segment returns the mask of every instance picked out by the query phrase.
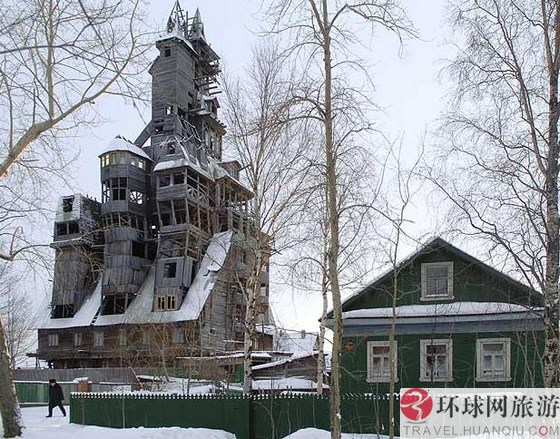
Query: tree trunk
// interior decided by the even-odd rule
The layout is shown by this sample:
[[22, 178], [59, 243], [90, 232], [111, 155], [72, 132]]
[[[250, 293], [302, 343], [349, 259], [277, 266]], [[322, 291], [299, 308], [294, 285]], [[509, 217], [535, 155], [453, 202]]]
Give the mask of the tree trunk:
[[327, 237], [325, 235], [323, 245], [323, 260], [322, 271], [323, 269], [321, 290], [322, 294], [322, 312], [320, 320], [318, 343], [317, 379], [317, 395], [323, 395], [323, 380], [325, 368], [324, 352], [325, 336], [325, 321], [328, 311], [328, 278], [326, 269], [328, 261], [328, 242]]
[[1, 318], [0, 320], [0, 408], [0, 412], [2, 419], [5, 438], [10, 438], [20, 436], [22, 432], [21, 413], [17, 398], [16, 390], [13, 381], [13, 372], [10, 366], [10, 355], [8, 354], [5, 336]]
[[553, 29], [555, 47], [554, 56], [548, 63], [549, 95], [548, 154], [547, 159], [548, 165], [546, 177], [546, 213], [547, 231], [545, 289], [544, 294], [546, 310], [545, 315], [545, 325], [546, 339], [544, 357], [545, 387], [560, 387], [559, 370], [559, 304], [558, 288], [559, 274], [559, 223], [558, 200], [558, 161], [559, 157], [558, 130], [559, 113], [558, 96], [559, 63], [557, 59], [558, 43], [560, 39], [560, 8], [556, 7]]
[[255, 338], [255, 321], [256, 299], [257, 295], [256, 290], [259, 283], [254, 280], [246, 287], [247, 301], [244, 330], [244, 348], [243, 367], [244, 371], [243, 390], [243, 394], [250, 394], [252, 390], [252, 354], [254, 346], [253, 346]]
[[340, 357], [342, 341], [342, 317], [340, 288], [338, 274], [339, 238], [339, 221], [336, 163], [336, 152], [334, 147], [333, 130], [332, 97], [332, 76], [330, 26], [328, 14], [328, 0], [323, 0], [322, 6], [324, 67], [325, 79], [324, 89], [325, 93], [325, 113], [324, 117], [325, 133], [327, 209], [330, 239], [330, 245], [328, 261], [328, 274], [331, 288], [333, 311], [333, 340], [331, 370], [331, 397], [330, 401], [331, 433], [331, 439], [341, 439], [341, 424], [340, 401], [341, 396], [340, 385]]

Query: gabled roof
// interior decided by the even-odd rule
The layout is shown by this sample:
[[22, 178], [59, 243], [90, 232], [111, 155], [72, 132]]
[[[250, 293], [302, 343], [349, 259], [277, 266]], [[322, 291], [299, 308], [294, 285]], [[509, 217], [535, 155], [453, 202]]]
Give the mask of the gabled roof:
[[[531, 296], [537, 296], [538, 292], [533, 289], [483, 262], [454, 246], [440, 237], [434, 237], [411, 254], [406, 257], [396, 265], [396, 270], [401, 270], [408, 265], [412, 263], [419, 257], [432, 251], [441, 249], [451, 253], [464, 260], [478, 267], [492, 276], [508, 284], [517, 289], [525, 292]], [[377, 277], [368, 285], [345, 299], [342, 304], [343, 308], [350, 305], [367, 293], [389, 280], [393, 273], [393, 268], [390, 268]], [[332, 318], [332, 308], [327, 315], [328, 318]]]

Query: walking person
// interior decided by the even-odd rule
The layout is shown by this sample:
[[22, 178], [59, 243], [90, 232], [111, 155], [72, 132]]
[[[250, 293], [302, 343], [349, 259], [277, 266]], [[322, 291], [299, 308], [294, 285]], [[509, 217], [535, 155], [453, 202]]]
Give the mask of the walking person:
[[64, 407], [62, 403], [64, 400], [64, 396], [62, 388], [56, 381], [53, 377], [49, 381], [49, 402], [48, 409], [49, 409], [47, 417], [52, 417], [52, 412], [55, 407], [59, 407], [63, 415], [66, 416], [66, 412]]

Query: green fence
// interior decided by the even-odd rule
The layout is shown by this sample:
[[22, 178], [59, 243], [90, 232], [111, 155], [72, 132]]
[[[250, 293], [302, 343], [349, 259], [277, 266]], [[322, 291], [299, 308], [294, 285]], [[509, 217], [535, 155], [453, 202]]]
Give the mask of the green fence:
[[[279, 439], [303, 428], [312, 427], [330, 430], [329, 398], [302, 394], [245, 396], [241, 395], [183, 395], [148, 393], [73, 393], [71, 399], [70, 422], [78, 424], [103, 426], [117, 428], [140, 427], [168, 427], [172, 426], [219, 429], [234, 433], [238, 439]], [[342, 395], [341, 405], [342, 427], [343, 432], [388, 434], [389, 395], [371, 395]]]
[[[49, 382], [17, 382], [16, 380], [15, 385], [19, 403], [22, 405], [44, 405], [48, 404]], [[69, 400], [71, 392], [76, 389], [76, 385], [73, 383], [59, 383], [63, 390], [67, 402]]]

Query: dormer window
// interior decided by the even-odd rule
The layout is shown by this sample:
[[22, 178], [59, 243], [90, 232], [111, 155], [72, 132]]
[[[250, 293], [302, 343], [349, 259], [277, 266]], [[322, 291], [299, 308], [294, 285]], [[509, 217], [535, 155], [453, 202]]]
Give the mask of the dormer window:
[[176, 153], [176, 143], [174, 142], [169, 142], [167, 146], [167, 153], [168, 155], [172, 155]]
[[67, 213], [72, 212], [73, 208], [74, 197], [72, 196], [70, 197], [63, 198], [62, 203], [62, 209], [64, 213]]
[[453, 262], [437, 262], [435, 263], [425, 263], [421, 265], [421, 300], [427, 301], [430, 300], [448, 300], [453, 298]]

